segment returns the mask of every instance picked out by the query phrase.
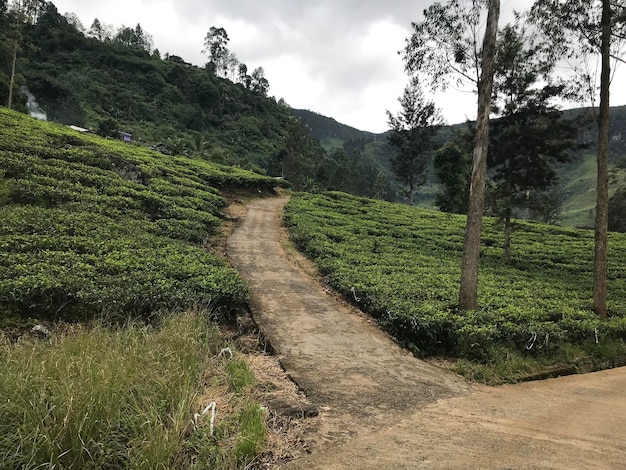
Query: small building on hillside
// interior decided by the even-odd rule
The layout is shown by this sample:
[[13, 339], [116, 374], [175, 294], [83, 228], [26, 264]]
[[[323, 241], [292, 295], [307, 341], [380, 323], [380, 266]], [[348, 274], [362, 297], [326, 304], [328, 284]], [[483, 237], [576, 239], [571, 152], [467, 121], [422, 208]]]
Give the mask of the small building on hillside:
[[125, 132], [120, 132], [120, 138], [125, 142], [131, 142], [132, 140], [132, 134]]

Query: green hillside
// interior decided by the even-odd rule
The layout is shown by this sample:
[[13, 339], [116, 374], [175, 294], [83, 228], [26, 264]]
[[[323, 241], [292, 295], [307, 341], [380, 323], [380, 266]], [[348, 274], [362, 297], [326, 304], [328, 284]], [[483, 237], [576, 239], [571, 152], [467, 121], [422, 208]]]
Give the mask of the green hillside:
[[[307, 181], [306, 189], [336, 189], [356, 192], [360, 195], [404, 202], [389, 165], [395, 150], [388, 145], [386, 135], [361, 131], [310, 111], [289, 109], [285, 104], [267, 96], [267, 88], [254, 86], [251, 76], [242, 77], [232, 72], [226, 79], [208, 68], [193, 66], [180, 57], [153, 51], [141, 37], [119, 35], [97, 38], [80, 30], [48, 2], [39, 16], [22, 24], [15, 89], [16, 106], [24, 112], [37, 101], [39, 107], [35, 111], [45, 113], [50, 120], [90, 128], [104, 135], [116, 136], [119, 131], [130, 133], [135, 141], [152, 143], [165, 153], [199, 156], [206, 160], [240, 167], [275, 176], [283, 175], [287, 153], [285, 143], [292, 114], [304, 121], [313, 138], [319, 140], [328, 155], [310, 165], [303, 180]], [[560, 167], [560, 178], [564, 196], [563, 224], [588, 227], [594, 182], [586, 158], [575, 158], [574, 163]], [[612, 164], [617, 163], [626, 152], [626, 107], [612, 108], [611, 133]], [[333, 161], [334, 151], [342, 148], [349, 157], [358, 149], [361, 158], [350, 178], [359, 179], [342, 188], [328, 182], [328, 173], [348, 172], [341, 161]], [[424, 186], [419, 189], [415, 202], [420, 206], [432, 207], [438, 183], [431, 171]], [[13, 20], [10, 14], [0, 14], [1, 46], [9, 58]], [[10, 61], [0, 62], [0, 99], [6, 100]], [[439, 133], [438, 145], [455, 138], [455, 132], [466, 125], [445, 126]], [[594, 143], [595, 126], [584, 125], [580, 132], [581, 141]], [[567, 117], [575, 117], [592, 109], [565, 110]], [[372, 190], [377, 185], [385, 190]]]
[[[135, 140], [164, 145], [172, 153], [184, 154], [198, 153], [211, 160], [266, 172], [270, 170], [270, 161], [279, 153], [290, 111], [247, 83], [237, 83], [217, 76], [206, 69], [193, 66], [179, 57], [148, 52], [144, 47], [118, 39], [98, 39], [86, 36], [59, 13], [53, 3], [47, 2], [45, 10], [34, 23], [26, 21], [21, 27], [22, 39], [17, 67], [16, 99], [21, 110], [26, 111], [27, 92], [31, 94], [49, 120], [89, 128], [104, 133], [129, 132]], [[0, 63], [0, 83], [8, 83], [10, 61]], [[9, 16], [0, 19], [6, 29], [12, 28]], [[5, 104], [8, 86], [3, 86], [0, 97]]]
[[[211, 320], [233, 321], [233, 315], [247, 308], [247, 285], [224, 259], [211, 253], [205, 243], [219, 227], [227, 201], [220, 193], [265, 195], [284, 183], [251, 172], [190, 157], [164, 155], [139, 145], [77, 132], [59, 124], [38, 121], [26, 115], [0, 107], [0, 361], [4, 365], [0, 395], [0, 467], [7, 468], [189, 468], [196, 464], [208, 469], [244, 468], [262, 451], [266, 436], [265, 413], [257, 402], [254, 377], [232, 342], [226, 343]], [[207, 404], [202, 397], [229, 404], [215, 424], [200, 414]], [[36, 323], [42, 338], [25, 331]], [[221, 350], [234, 351], [234, 357], [217, 358]]]
[[140, 146], [78, 133], [61, 125], [37, 121], [22, 114], [0, 108], [0, 157], [2, 200], [0, 211], [0, 317], [4, 322], [33, 319], [87, 319], [99, 316], [148, 316], [162, 309], [181, 309], [202, 305], [218, 308], [224, 316], [245, 304], [247, 292], [245, 285], [234, 270], [201, 247], [202, 241], [220, 224], [221, 210], [227, 204], [219, 191], [270, 191], [277, 183], [274, 179], [193, 158], [163, 155]]

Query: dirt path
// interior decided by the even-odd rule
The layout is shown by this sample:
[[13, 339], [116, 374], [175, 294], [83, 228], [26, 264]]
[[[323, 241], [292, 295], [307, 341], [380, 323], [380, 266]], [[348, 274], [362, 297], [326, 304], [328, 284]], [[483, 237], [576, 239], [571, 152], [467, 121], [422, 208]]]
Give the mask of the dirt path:
[[249, 206], [245, 220], [227, 242], [228, 255], [251, 287], [251, 308], [255, 319], [281, 359], [282, 365], [320, 411], [314, 433], [307, 437], [313, 444], [314, 453], [280, 467], [287, 469], [314, 469], [515, 468], [626, 468], [626, 368], [593, 374], [494, 388], [471, 385], [458, 376], [424, 363], [403, 350], [363, 317], [335, 300], [314, 281], [290, 262], [280, 244], [280, 225], [285, 199], [263, 199]]

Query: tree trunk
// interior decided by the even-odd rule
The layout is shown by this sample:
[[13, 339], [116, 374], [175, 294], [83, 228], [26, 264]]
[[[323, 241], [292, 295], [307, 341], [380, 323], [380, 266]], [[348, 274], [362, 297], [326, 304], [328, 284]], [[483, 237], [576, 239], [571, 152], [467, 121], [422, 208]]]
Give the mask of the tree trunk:
[[495, 47], [500, 7], [500, 0], [490, 0], [488, 14], [486, 30], [483, 45], [483, 51], [481, 67], [481, 79], [479, 87], [479, 96], [476, 135], [476, 144], [473, 157], [473, 167], [471, 179], [469, 204], [462, 259], [459, 307], [461, 311], [475, 310], [477, 306], [478, 270], [480, 251], [480, 243], [484, 205], [484, 195], [489, 137], [489, 115], [493, 82]]
[[602, 0], [602, 16], [601, 59], [602, 63], [601, 78], [601, 89], [599, 119], [599, 130], [597, 162], [598, 171], [597, 180], [597, 197], [595, 231], [594, 281], [593, 290], [593, 311], [603, 319], [607, 318], [607, 270], [608, 236], [608, 162], [609, 126], [610, 49], [611, 15], [610, 0]]
[[511, 228], [512, 206], [512, 183], [513, 159], [510, 159], [505, 163], [506, 167], [506, 182], [505, 186], [506, 196], [505, 219], [504, 236], [504, 249], [505, 253], [504, 258], [506, 266], [510, 264], [511, 254]]
[[13, 90], [15, 83], [16, 65], [16, 61], [18, 49], [18, 43], [20, 32], [20, 26], [21, 6], [21, 2], [17, 3], [18, 10], [16, 13], [15, 34], [14, 43], [14, 47], [12, 57], [12, 63], [10, 81], [8, 95], [7, 108], [12, 110], [13, 94]]
[[12, 59], [12, 64], [10, 80], [8, 94], [7, 108], [12, 110], [13, 95], [13, 91], [15, 83], [16, 60], [18, 44], [16, 36], [15, 40], [15, 44]]
[[511, 261], [511, 213], [512, 211], [510, 205], [506, 208], [505, 215], [505, 219], [504, 236], [505, 238], [504, 242], [505, 258], [505, 262], [508, 266]]

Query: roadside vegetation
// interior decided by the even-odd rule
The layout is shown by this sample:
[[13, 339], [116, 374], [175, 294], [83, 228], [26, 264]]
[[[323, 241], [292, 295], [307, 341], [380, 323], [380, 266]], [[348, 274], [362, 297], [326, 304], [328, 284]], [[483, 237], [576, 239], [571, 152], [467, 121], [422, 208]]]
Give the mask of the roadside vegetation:
[[[219, 352], [225, 346], [216, 328], [207, 322], [207, 311], [166, 316], [154, 326], [134, 322], [116, 329], [100, 326], [68, 326], [44, 341], [27, 337], [14, 344], [2, 337], [0, 352], [3, 369], [0, 387], [0, 468], [131, 468], [136, 469], [205, 468], [224, 469], [245, 467], [262, 448], [265, 437], [265, 412], [250, 397], [254, 378], [243, 361]], [[211, 411], [202, 414], [210, 400], [218, 400], [217, 418], [211, 426]]]
[[[225, 260], [205, 249], [212, 234], [217, 234], [227, 202], [219, 192], [265, 194], [280, 184], [271, 178], [193, 158], [162, 155], [139, 146], [82, 134], [57, 124], [40, 122], [22, 114], [0, 108], [0, 346], [0, 362], [4, 365], [0, 381], [0, 468], [243, 468], [264, 448], [266, 414], [255, 400], [255, 380], [246, 363], [220, 337], [215, 324], [233, 321], [247, 301], [247, 286]], [[218, 416], [211, 431], [212, 402], [218, 402]]]
[[622, 363], [626, 354], [626, 270], [626, 237], [611, 233], [609, 277], [609, 319], [603, 322], [592, 312], [591, 293], [593, 262], [593, 232], [514, 220], [510, 265], [504, 262], [504, 239], [502, 223], [496, 219], [486, 218], [481, 251], [481, 275], [479, 283], [479, 310], [463, 313], [456, 306], [465, 219], [459, 216], [356, 197], [341, 193], [300, 194], [287, 205], [285, 221], [296, 244], [318, 264], [321, 273], [330, 285], [378, 320], [379, 324], [418, 356], [452, 358], [457, 371], [475, 380], [491, 383], [520, 380], [552, 370], [556, 374], [569, 371], [611, 367]]

